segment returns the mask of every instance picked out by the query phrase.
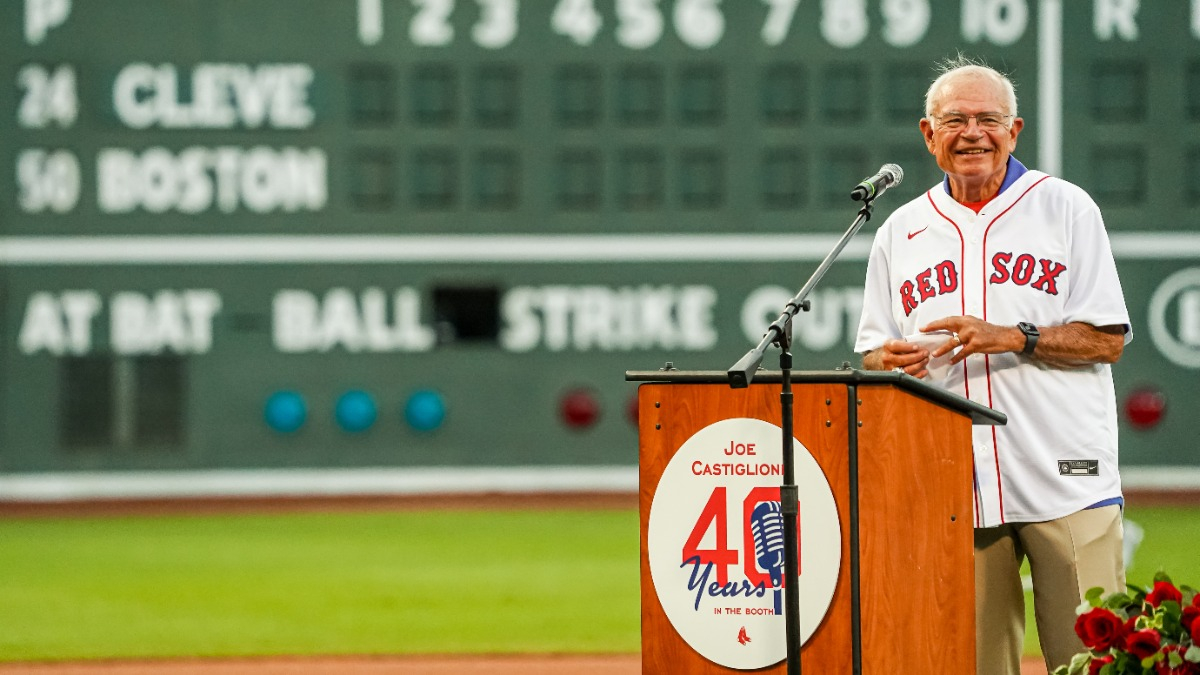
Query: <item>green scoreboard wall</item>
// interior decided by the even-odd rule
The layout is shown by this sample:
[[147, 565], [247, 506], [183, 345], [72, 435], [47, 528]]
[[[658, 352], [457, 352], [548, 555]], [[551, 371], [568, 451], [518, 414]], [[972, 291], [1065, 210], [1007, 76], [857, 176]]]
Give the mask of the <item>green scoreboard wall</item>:
[[934, 64], [959, 52], [979, 56], [1013, 76], [1026, 122], [1017, 157], [1089, 189], [1106, 214], [1137, 335], [1116, 370], [1125, 464], [1180, 466], [1200, 461], [1188, 422], [1198, 411], [1200, 355], [1200, 2], [958, 0], [45, 0], [0, 2], [0, 125], [0, 472], [263, 467], [633, 465], [637, 454], [626, 369], [725, 369], [745, 353], [856, 215], [849, 189], [884, 163], [901, 164], [906, 180], [879, 199], [873, 219], [833, 267], [797, 324], [796, 366], [823, 370], [850, 361], [870, 231], [893, 209], [941, 179], [916, 129]]

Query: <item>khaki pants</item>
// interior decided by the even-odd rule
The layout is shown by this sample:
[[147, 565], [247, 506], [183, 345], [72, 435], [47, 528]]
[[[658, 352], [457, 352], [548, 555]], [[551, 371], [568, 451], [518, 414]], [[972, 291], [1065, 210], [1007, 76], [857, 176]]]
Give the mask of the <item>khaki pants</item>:
[[1052, 521], [1037, 523], [1017, 523], [975, 530], [976, 646], [978, 675], [1019, 675], [1025, 624], [1024, 595], [1020, 574], [1021, 562], [1028, 556], [1033, 581], [1035, 614], [1041, 646], [1048, 670], [1067, 664], [1074, 655], [1086, 649], [1074, 632], [1077, 608], [1090, 588], [1100, 586], [1109, 592], [1126, 589], [1123, 563], [1121, 507], [1114, 505], [1080, 512]]

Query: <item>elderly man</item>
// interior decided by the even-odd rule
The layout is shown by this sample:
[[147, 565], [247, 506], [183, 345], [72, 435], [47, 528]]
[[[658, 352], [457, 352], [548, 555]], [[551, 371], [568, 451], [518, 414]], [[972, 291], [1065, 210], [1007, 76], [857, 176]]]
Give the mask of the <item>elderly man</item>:
[[1024, 598], [1019, 568], [1028, 557], [1033, 577], [1036, 620], [1048, 670], [1066, 663], [1084, 647], [1073, 631], [1076, 609], [1088, 588], [1123, 589], [1121, 494], [1117, 457], [1117, 416], [1110, 364], [1117, 361], [1133, 333], [1099, 208], [1080, 187], [1024, 166], [1012, 155], [1022, 128], [1012, 81], [993, 69], [961, 57], [945, 66], [928, 91], [920, 132], [946, 179], [899, 209], [878, 230], [869, 259], [863, 311], [856, 344], [867, 370], [901, 370], [1008, 414], [1008, 426], [974, 428], [975, 565], [978, 674], [1019, 674], [1024, 627]]

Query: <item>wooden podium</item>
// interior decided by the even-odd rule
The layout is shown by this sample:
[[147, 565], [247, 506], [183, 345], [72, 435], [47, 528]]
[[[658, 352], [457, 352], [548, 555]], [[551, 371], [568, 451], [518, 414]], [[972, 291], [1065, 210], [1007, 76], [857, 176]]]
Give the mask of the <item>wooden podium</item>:
[[[842, 552], [832, 599], [822, 621], [801, 649], [801, 667], [807, 673], [889, 675], [899, 672], [975, 673], [971, 424], [1005, 424], [1005, 415], [901, 373], [847, 370], [793, 373], [794, 434], [824, 472], [836, 505]], [[780, 372], [760, 371], [748, 388], [731, 389], [724, 371], [627, 371], [626, 380], [642, 382], [638, 396], [640, 464], [642, 669], [645, 674], [743, 672], [707, 660], [681, 637], [662, 607], [651, 573], [648, 537], [651, 508], [664, 471], [673, 456], [695, 433], [725, 419], [750, 418], [780, 425]], [[786, 673], [785, 660], [756, 672]], [[805, 497], [801, 490], [799, 530], [804, 530]], [[764, 484], [779, 484], [780, 478], [762, 477]]]

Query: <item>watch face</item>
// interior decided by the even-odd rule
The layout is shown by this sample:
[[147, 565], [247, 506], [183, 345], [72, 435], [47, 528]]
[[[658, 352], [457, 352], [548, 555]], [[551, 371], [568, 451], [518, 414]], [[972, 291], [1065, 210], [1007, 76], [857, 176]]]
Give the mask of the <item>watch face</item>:
[[1038, 335], [1039, 331], [1037, 329], [1033, 324], [1025, 322], [1018, 323], [1018, 327], [1025, 335]]

